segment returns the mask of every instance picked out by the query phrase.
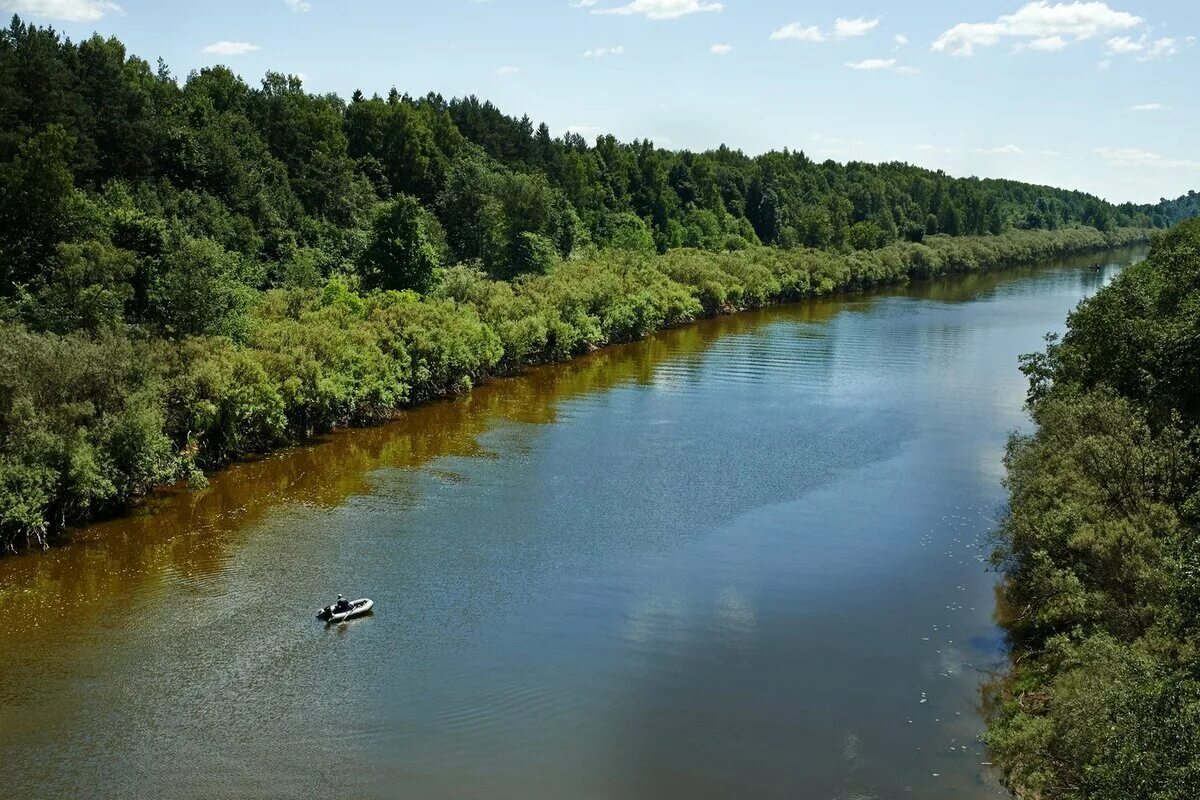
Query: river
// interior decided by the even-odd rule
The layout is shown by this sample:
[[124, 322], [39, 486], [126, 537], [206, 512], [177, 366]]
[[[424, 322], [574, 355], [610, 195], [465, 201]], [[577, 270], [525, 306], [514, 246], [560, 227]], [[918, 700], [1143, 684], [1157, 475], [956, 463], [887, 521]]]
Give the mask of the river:
[[[1005, 662], [993, 615], [995, 574], [987, 569], [988, 538], [1004, 505], [1002, 456], [1009, 432], [1027, 426], [1017, 355], [1041, 348], [1043, 333], [1063, 329], [1067, 312], [1143, 251], [1110, 253], [1096, 272], [1084, 260], [934, 281], [870, 295], [816, 301], [711, 320], [480, 387], [467, 398], [420, 407], [385, 427], [348, 432], [219, 472], [205, 491], [163, 491], [131, 516], [77, 530], [65, 547], [0, 560], [0, 795], [25, 798], [395, 798], [922, 798], [964, 800], [1001, 797], [981, 744], [981, 684]], [[375, 599], [375, 616], [327, 629], [312, 614], [337, 591]]]

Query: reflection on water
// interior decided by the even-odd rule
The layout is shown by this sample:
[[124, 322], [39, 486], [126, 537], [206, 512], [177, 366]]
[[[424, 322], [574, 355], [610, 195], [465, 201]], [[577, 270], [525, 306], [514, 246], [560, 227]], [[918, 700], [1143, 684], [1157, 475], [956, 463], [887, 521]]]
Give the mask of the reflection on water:
[[[1131, 250], [1097, 273], [1075, 264], [939, 280], [869, 297], [829, 299], [708, 321], [479, 388], [466, 398], [415, 409], [390, 426], [344, 433], [218, 473], [205, 491], [163, 491], [132, 516], [79, 530], [66, 548], [0, 560], [0, 750], [0, 785], [25, 796], [306, 796], [334, 790], [358, 797], [895, 797], [994, 797], [977, 738], [979, 676], [1000, 660], [981, 545], [1002, 499], [999, 462], [1007, 432], [1022, 424], [1023, 383], [1014, 360], [1136, 253]], [[326, 631], [311, 614], [337, 590], [375, 598], [376, 617]]]

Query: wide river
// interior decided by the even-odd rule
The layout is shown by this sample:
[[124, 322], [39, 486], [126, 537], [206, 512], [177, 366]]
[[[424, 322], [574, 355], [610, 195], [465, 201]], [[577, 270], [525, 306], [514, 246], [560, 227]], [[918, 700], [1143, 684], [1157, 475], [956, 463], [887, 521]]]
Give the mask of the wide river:
[[[78, 531], [68, 546], [0, 561], [0, 796], [44, 798], [907, 798], [969, 800], [1001, 796], [981, 744], [981, 685], [1005, 660], [993, 621], [995, 574], [987, 566], [988, 538], [1004, 505], [1002, 457], [1009, 432], [1027, 426], [1018, 354], [1036, 350], [1075, 305], [1142, 252], [1107, 255], [1099, 272], [1078, 261], [923, 283], [888, 292], [806, 303], [712, 320], [481, 387], [465, 399], [418, 408], [388, 427], [350, 432], [221, 472], [204, 491], [164, 493], [134, 515]], [[312, 616], [336, 591], [375, 599], [375, 616], [328, 629]]]

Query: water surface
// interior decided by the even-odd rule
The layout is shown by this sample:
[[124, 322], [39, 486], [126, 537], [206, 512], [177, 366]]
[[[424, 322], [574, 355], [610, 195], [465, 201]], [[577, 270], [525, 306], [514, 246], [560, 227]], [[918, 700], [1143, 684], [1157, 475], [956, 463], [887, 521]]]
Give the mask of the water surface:
[[[1082, 260], [1024, 270], [948, 279], [870, 296], [818, 301], [709, 321], [483, 387], [465, 399], [418, 408], [393, 425], [350, 433], [226, 470], [204, 491], [163, 493], [134, 516], [79, 530], [69, 547], [0, 561], [0, 788], [13, 797], [697, 798], [998, 798], [982, 746], [979, 685], [1004, 659], [992, 620], [994, 575], [986, 570], [986, 540], [1004, 501], [1001, 461], [1007, 434], [1025, 425], [1018, 354], [1038, 349], [1044, 332], [1062, 329], [1067, 311], [1140, 253], [1129, 250], [1094, 272]], [[328, 630], [312, 618], [317, 606], [338, 590], [376, 600], [376, 616]]]

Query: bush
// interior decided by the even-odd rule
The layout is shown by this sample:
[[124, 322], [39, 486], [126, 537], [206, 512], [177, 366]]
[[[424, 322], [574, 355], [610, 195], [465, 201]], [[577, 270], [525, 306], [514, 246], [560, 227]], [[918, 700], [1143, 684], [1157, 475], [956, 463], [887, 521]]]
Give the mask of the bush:
[[[150, 281], [150, 309], [172, 339], [148, 340], [108, 320], [118, 304], [97, 290], [94, 303], [41, 302], [40, 308], [87, 310], [97, 322], [95, 334], [36, 334], [17, 324], [0, 322], [0, 430], [11, 431], [0, 442], [0, 538], [9, 545], [24, 536], [36, 540], [70, 520], [81, 520], [163, 482], [342, 425], [380, 421], [406, 405], [461, 392], [492, 375], [575, 355], [713, 314], [955, 270], [980, 269], [1123, 241], [1123, 235], [1070, 230], [970, 239], [929, 238], [927, 244], [901, 243], [849, 255], [753, 246], [724, 254], [686, 248], [653, 255], [646, 225], [633, 216], [620, 224], [639, 244], [563, 261], [538, 234], [526, 234], [532, 270], [511, 281], [496, 280], [476, 267], [461, 265], [442, 270], [427, 296], [410, 291], [358, 290], [359, 278], [338, 271], [326, 249], [291, 249], [285, 287], [256, 292], [246, 264], [214, 241], [172, 232], [161, 258], [171, 266]], [[71, 286], [84, 287], [75, 297], [106, 286], [99, 263], [128, 268], [125, 251], [91, 244], [63, 251], [90, 265]], [[401, 198], [378, 218], [413, 222], [411, 204]], [[312, 285], [325, 270], [334, 270], [321, 286]]]
[[[1149, 260], [1130, 268], [1071, 314], [1067, 336], [1025, 361], [1036, 434], [1011, 441], [1007, 461], [1011, 511], [1001, 526], [995, 560], [1004, 572], [1001, 607], [1012, 656], [1010, 670], [990, 687], [993, 711], [987, 737], [1009, 786], [1020, 795], [1068, 800], [1192, 798], [1200, 791], [1200, 466], [1200, 384], [1196, 348], [1200, 303], [1200, 222], [1187, 223], [1155, 242]], [[1092, 233], [1059, 230], [1049, 243], [1088, 241]], [[1039, 236], [1025, 241], [1027, 252], [1040, 252], [1050, 244]]]

